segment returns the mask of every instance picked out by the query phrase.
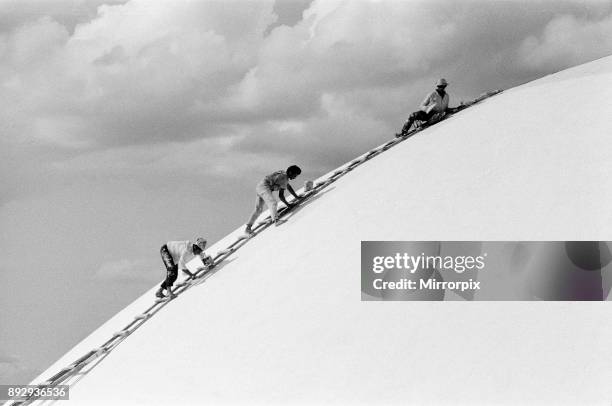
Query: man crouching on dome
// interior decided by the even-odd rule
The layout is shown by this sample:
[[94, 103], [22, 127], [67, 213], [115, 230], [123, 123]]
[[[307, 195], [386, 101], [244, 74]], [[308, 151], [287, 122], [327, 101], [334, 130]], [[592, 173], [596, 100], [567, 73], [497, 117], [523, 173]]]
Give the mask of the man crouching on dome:
[[[157, 298], [165, 298], [163, 291], [166, 290], [168, 298], [172, 299], [177, 296], [172, 292], [172, 287], [178, 276], [178, 269], [191, 278], [195, 275], [187, 269], [186, 263], [198, 255], [201, 259], [205, 266], [210, 266], [213, 262], [211, 257], [206, 255], [204, 251], [207, 244], [205, 239], [198, 237], [195, 242], [188, 241], [170, 241], [163, 245], [160, 250], [161, 257], [167, 271], [167, 275], [156, 294]], [[198, 271], [205, 269], [207, 267], [200, 267]]]

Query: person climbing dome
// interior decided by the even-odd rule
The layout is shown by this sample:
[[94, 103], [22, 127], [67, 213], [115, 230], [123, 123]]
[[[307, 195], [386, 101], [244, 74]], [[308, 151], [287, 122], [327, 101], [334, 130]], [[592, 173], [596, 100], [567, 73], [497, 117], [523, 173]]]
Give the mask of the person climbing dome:
[[[212, 258], [206, 255], [204, 251], [208, 242], [204, 238], [198, 237], [194, 242], [188, 241], [170, 241], [163, 245], [160, 250], [161, 257], [167, 272], [167, 276], [156, 293], [156, 297], [161, 298], [165, 297], [163, 291], [167, 290], [167, 297], [172, 298], [176, 297], [172, 291], [172, 287], [178, 276], [179, 269], [189, 277], [195, 276], [187, 268], [186, 263], [196, 256], [200, 256], [203, 263], [207, 266], [212, 264]], [[206, 268], [202, 267], [198, 271]]]
[[416, 120], [428, 122], [435, 118], [441, 119], [449, 110], [449, 95], [445, 90], [448, 85], [447, 79], [441, 78], [436, 84], [436, 89], [427, 95], [421, 104], [419, 110], [412, 113], [404, 125], [401, 132], [395, 135], [399, 138], [407, 135], [412, 125]]
[[289, 208], [293, 207], [293, 204], [287, 202], [284, 196], [284, 190], [286, 189], [292, 194], [296, 202], [299, 198], [291, 186], [287, 181], [295, 179], [301, 173], [301, 169], [296, 165], [291, 165], [285, 171], [280, 170], [268, 175], [261, 181], [257, 185], [255, 189], [257, 197], [254, 211], [246, 224], [245, 231], [246, 234], [252, 234], [252, 226], [264, 209], [264, 203], [268, 207], [272, 219], [276, 226], [279, 224], [277, 209], [277, 202], [273, 194], [274, 191], [278, 190], [279, 199]]

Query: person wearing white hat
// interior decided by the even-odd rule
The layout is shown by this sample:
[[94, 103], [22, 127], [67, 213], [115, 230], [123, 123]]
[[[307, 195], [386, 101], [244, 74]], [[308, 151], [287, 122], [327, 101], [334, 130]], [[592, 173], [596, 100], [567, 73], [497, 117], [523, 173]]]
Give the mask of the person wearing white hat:
[[178, 269], [190, 277], [194, 276], [187, 268], [186, 263], [198, 255], [205, 264], [211, 262], [211, 258], [205, 254], [204, 250], [208, 242], [203, 238], [199, 237], [193, 242], [188, 240], [184, 241], [169, 241], [160, 248], [160, 253], [167, 272], [167, 276], [156, 293], [157, 297], [161, 298], [165, 297], [163, 291], [166, 290], [170, 299], [175, 297], [172, 291], [172, 287], [178, 276]]
[[437, 81], [435, 90], [427, 95], [421, 104], [419, 110], [411, 114], [402, 129], [401, 133], [396, 134], [396, 137], [406, 136], [414, 121], [418, 120], [421, 121], [428, 121], [438, 114], [443, 115], [450, 109], [448, 108], [449, 102], [449, 95], [445, 90], [448, 85], [447, 79], [442, 78]]

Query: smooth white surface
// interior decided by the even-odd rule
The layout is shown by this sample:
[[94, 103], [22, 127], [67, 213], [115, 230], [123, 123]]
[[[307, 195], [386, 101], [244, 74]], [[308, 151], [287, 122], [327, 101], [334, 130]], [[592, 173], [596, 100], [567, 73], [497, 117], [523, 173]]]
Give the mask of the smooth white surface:
[[[503, 302], [360, 302], [360, 240], [612, 240], [612, 184], [610, 180], [612, 141], [612, 58], [608, 57], [510, 90], [434, 126], [368, 162], [335, 182], [278, 228], [267, 229], [230, 257], [214, 277], [186, 292], [150, 320], [72, 387], [70, 405], [143, 404], [297, 403], [472, 404], [610, 404], [612, 400], [612, 310], [607, 303]], [[155, 287], [89, 336], [39, 377], [46, 378], [110, 337], [152, 302]], [[239, 230], [206, 251], [213, 255], [233, 241]]]

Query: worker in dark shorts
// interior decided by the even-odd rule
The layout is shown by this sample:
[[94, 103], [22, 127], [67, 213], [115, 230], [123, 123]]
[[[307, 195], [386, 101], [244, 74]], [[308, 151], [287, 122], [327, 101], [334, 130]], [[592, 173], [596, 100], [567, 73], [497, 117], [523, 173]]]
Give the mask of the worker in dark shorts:
[[196, 256], [200, 256], [204, 264], [208, 265], [212, 264], [212, 258], [206, 255], [204, 251], [207, 243], [205, 239], [198, 237], [195, 242], [188, 241], [170, 241], [163, 245], [160, 250], [161, 257], [167, 271], [167, 275], [156, 294], [159, 299], [165, 297], [163, 291], [166, 290], [168, 298], [174, 298], [175, 295], [172, 291], [172, 287], [178, 276], [178, 269], [190, 277], [194, 276], [187, 268], [185, 264]]
[[407, 135], [414, 121], [423, 121], [428, 122], [435, 116], [442, 117], [449, 109], [449, 95], [445, 90], [448, 85], [447, 79], [441, 78], [436, 84], [436, 89], [427, 95], [421, 104], [419, 110], [412, 113], [404, 125], [401, 132], [395, 135], [399, 138]]
[[288, 207], [292, 207], [292, 204], [288, 203], [283, 195], [286, 188], [294, 197], [296, 201], [300, 199], [287, 181], [294, 179], [301, 174], [301, 169], [295, 165], [290, 165], [285, 172], [284, 170], [277, 171], [265, 177], [255, 188], [257, 196], [255, 209], [246, 225], [245, 232], [252, 235], [252, 226], [264, 209], [264, 204], [268, 207], [272, 219], [275, 224], [278, 224], [277, 202], [273, 194], [273, 192], [278, 190], [279, 199]]

